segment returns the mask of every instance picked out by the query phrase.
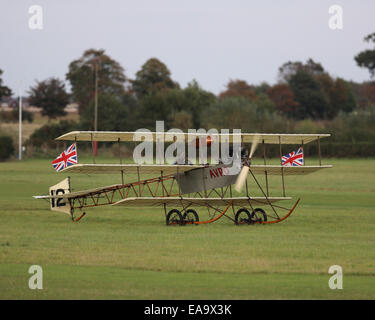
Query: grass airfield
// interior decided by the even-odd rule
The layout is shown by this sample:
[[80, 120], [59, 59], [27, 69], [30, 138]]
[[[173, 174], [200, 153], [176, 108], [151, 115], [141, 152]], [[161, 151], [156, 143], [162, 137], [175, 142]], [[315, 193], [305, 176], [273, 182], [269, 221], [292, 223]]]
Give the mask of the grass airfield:
[[[68, 215], [50, 211], [48, 202], [33, 199], [31, 195], [48, 194], [48, 188], [68, 175], [55, 173], [50, 164], [51, 158], [0, 163], [0, 299], [251, 299], [375, 299], [375, 159], [329, 159], [323, 163], [333, 164], [334, 168], [303, 176], [286, 176], [287, 196], [302, 199], [295, 211], [286, 221], [273, 225], [237, 226], [224, 217], [215, 223], [197, 226], [166, 227], [163, 210], [155, 208], [141, 208], [131, 209], [107, 206], [88, 209], [85, 217], [77, 223], [72, 223]], [[70, 174], [73, 190], [109, 185], [121, 182], [120, 175], [89, 175]], [[329, 277], [328, 270], [331, 265], [340, 265], [343, 269], [343, 290], [331, 290], [328, 286]], [[31, 290], [28, 286], [30, 266], [35, 264], [43, 267], [43, 290]], [[281, 177], [271, 177], [271, 195], [281, 195]], [[102, 164], [110, 159], [99, 159]], [[80, 158], [81, 163], [91, 161]]]

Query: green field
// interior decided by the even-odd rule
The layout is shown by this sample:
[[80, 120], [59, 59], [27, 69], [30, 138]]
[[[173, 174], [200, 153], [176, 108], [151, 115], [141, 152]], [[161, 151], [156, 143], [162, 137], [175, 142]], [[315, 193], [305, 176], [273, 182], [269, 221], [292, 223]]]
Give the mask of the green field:
[[[89, 209], [85, 218], [74, 224], [66, 214], [49, 211], [49, 202], [33, 199], [31, 195], [46, 194], [49, 187], [68, 175], [56, 174], [50, 165], [50, 159], [0, 163], [0, 299], [290, 299], [375, 299], [375, 159], [332, 159], [325, 161], [335, 167], [305, 176], [286, 177], [287, 196], [301, 197], [301, 201], [295, 212], [284, 222], [273, 225], [236, 226], [224, 217], [216, 223], [198, 226], [166, 227], [162, 210], [144, 208], [104, 207]], [[71, 175], [73, 189], [120, 183], [119, 175]], [[29, 267], [35, 264], [43, 267], [43, 290], [32, 290], [28, 288]], [[328, 286], [330, 265], [340, 265], [343, 269], [343, 290], [331, 290]], [[280, 176], [272, 179], [271, 195], [280, 191]]]

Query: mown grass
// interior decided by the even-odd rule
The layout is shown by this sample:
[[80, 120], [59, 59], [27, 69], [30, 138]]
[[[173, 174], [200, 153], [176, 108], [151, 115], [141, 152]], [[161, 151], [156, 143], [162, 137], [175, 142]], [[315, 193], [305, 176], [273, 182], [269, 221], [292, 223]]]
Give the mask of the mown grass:
[[[375, 299], [375, 240], [374, 225], [375, 159], [331, 159], [327, 162], [335, 167], [305, 176], [286, 177], [287, 196], [302, 199], [296, 210], [289, 219], [280, 224], [237, 227], [229, 220], [224, 218], [213, 224], [197, 226], [166, 227], [163, 212], [156, 208], [129, 208], [108, 206], [89, 209], [85, 218], [78, 223], [72, 223], [67, 215], [50, 211], [48, 202], [33, 199], [31, 195], [46, 194], [48, 187], [68, 176], [54, 173], [49, 160], [40, 159], [0, 163], [0, 299], [237, 299]], [[76, 190], [121, 182], [119, 175], [72, 175], [72, 185]], [[28, 268], [35, 263], [43, 267], [43, 290], [29, 290], [28, 285]], [[330, 265], [339, 265], [343, 268], [344, 290], [330, 290], [328, 286]], [[281, 177], [271, 177], [271, 195], [281, 195]], [[104, 164], [109, 159], [97, 159]], [[248, 182], [252, 191], [256, 187]], [[82, 164], [88, 160], [80, 158]]]

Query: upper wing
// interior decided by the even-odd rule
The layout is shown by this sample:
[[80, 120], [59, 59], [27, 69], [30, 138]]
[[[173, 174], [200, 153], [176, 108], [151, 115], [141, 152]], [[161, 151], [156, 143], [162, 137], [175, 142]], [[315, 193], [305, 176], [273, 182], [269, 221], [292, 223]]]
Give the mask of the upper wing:
[[[214, 142], [215, 140], [233, 142], [235, 137], [239, 138], [242, 143], [252, 143], [256, 137], [260, 140], [257, 140], [266, 144], [306, 144], [321, 138], [330, 136], [330, 134], [288, 134], [268, 133], [269, 134], [262, 133], [243, 133], [239, 134], [233, 133], [225, 134], [195, 133], [193, 134], [173, 132], [144, 132], [144, 134], [152, 135], [152, 140], [156, 142], [159, 138], [163, 137], [164, 141], [173, 141], [177, 137], [185, 138], [185, 142], [189, 142], [192, 137], [205, 137], [210, 136]], [[103, 131], [72, 131], [56, 138], [56, 140], [81, 141], [90, 141], [125, 142], [134, 141], [135, 134], [142, 134], [142, 132], [125, 132]]]

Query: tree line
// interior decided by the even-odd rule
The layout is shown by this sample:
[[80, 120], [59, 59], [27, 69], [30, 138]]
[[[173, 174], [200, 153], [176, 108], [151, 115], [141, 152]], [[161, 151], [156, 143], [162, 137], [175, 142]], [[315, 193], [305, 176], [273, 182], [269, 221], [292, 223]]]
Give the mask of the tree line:
[[[184, 89], [172, 78], [170, 70], [163, 62], [156, 58], [151, 58], [144, 63], [133, 79], [128, 78], [123, 67], [103, 50], [88, 49], [80, 57], [69, 64], [66, 78], [71, 88], [71, 94], [66, 91], [64, 81], [57, 78], [50, 78], [36, 83], [29, 89], [29, 103], [42, 108], [42, 113], [52, 119], [64, 115], [66, 103], [74, 102], [78, 103], [80, 119], [78, 123], [64, 123], [62, 127], [70, 126], [82, 130], [94, 130], [94, 99], [97, 80], [98, 92], [98, 130], [125, 130], [130, 131], [142, 128], [155, 129], [155, 120], [165, 120], [165, 129], [178, 128], [185, 130], [192, 128], [225, 128], [229, 129], [240, 128], [244, 132], [298, 132], [305, 129], [307, 133], [318, 131], [329, 131], [342, 138], [341, 142], [350, 143], [357, 141], [369, 141], [374, 134], [371, 124], [360, 123], [373, 116], [375, 105], [375, 82], [369, 81], [358, 83], [338, 77], [332, 77], [321, 64], [310, 58], [306, 61], [289, 61], [280, 66], [278, 73], [278, 82], [272, 86], [265, 82], [257, 85], [250, 84], [240, 79], [229, 80], [224, 90], [217, 95], [204, 89], [197, 81], [193, 79]], [[359, 53], [354, 59], [359, 67], [363, 67], [369, 70], [372, 79], [375, 75], [375, 47]], [[0, 95], [11, 95], [11, 90], [3, 85], [0, 77]], [[375, 44], [375, 33], [365, 36], [365, 41]], [[344, 127], [356, 119], [360, 128]], [[358, 135], [354, 130], [365, 131]]]

